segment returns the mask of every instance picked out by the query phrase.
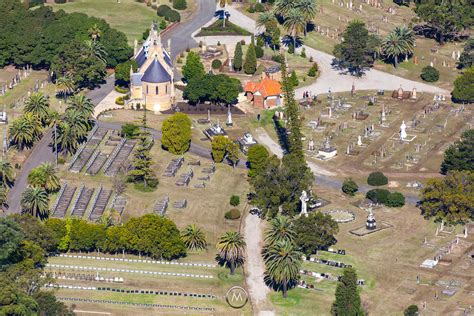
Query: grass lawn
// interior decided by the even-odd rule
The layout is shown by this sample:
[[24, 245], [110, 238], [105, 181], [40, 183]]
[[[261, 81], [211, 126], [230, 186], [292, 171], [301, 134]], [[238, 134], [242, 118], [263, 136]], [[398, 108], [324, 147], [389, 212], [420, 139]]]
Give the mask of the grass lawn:
[[[143, 3], [139, 3], [133, 0], [121, 0], [119, 4], [116, 0], [78, 0], [64, 4], [50, 4], [56, 10], [62, 9], [69, 13], [74, 12], [78, 12], [104, 19], [113, 27], [120, 31], [124, 32], [127, 37], [131, 45], [135, 39], [140, 40], [144, 31], [148, 28], [154, 20], [160, 22], [161, 18], [157, 16], [156, 11], [150, 7]], [[165, 0], [159, 0], [157, 4], [170, 4]]]
[[223, 20], [216, 20], [214, 23], [206, 27], [203, 27], [199, 33], [198, 32], [197, 36], [208, 36], [231, 35], [245, 35], [243, 36], [251, 35], [251, 33], [240, 27], [228, 21], [226, 21], [225, 29], [223, 26]]

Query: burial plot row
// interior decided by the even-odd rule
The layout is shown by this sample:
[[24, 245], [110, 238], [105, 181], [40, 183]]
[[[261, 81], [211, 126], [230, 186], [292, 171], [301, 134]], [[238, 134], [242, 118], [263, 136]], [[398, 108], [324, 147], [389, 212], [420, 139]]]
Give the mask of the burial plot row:
[[159, 214], [163, 216], [166, 214], [166, 211], [168, 207], [169, 201], [169, 197], [166, 197], [162, 200], [157, 202], [154, 207], [154, 212]]
[[66, 182], [61, 190], [58, 196], [57, 200], [56, 205], [53, 209], [53, 216], [56, 217], [60, 218], [64, 218], [73, 198], [74, 195], [76, 191], [76, 187], [69, 186]]
[[125, 163], [132, 152], [137, 140], [131, 139], [127, 139], [123, 144], [123, 145], [118, 151], [115, 157], [111, 157], [113, 159], [105, 172], [106, 177], [107, 176], [115, 176], [117, 173], [120, 167]]
[[76, 216], [80, 218], [82, 218], [83, 217], [95, 190], [94, 188], [88, 188], [84, 186], [82, 186], [79, 192], [77, 199], [73, 205], [72, 210], [72, 216]]
[[214, 308], [206, 307], [196, 307], [192, 306], [172, 305], [156, 304], [142, 303], [137, 303], [118, 301], [109, 300], [93, 299], [78, 298], [70, 297], [57, 297], [58, 300], [65, 301], [80, 302], [95, 303], [102, 304], [106, 303], [109, 304], [124, 305], [137, 307], [148, 308], [162, 308], [177, 309], [186, 310], [203, 311], [207, 311], [214, 312], [215, 310]]
[[184, 160], [183, 156], [179, 158], [173, 159], [172, 160], [168, 165], [163, 175], [167, 177], [174, 177], [183, 164]]
[[122, 215], [124, 210], [127, 203], [127, 199], [125, 197], [121, 196], [116, 196], [112, 204], [112, 209], [113, 209], [119, 213], [121, 215]]
[[103, 214], [112, 194], [112, 190], [109, 190], [105, 189], [101, 186], [95, 202], [93, 206], [92, 211], [90, 215], [90, 220], [98, 220]]

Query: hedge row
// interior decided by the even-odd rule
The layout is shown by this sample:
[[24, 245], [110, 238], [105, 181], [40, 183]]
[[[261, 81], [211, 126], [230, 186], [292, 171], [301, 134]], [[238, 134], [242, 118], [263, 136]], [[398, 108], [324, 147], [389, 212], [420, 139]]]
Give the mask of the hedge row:
[[174, 10], [167, 5], [162, 5], [158, 7], [157, 11], [157, 15], [164, 18], [166, 21], [173, 22], [179, 22], [181, 18], [180, 14], [178, 11]]

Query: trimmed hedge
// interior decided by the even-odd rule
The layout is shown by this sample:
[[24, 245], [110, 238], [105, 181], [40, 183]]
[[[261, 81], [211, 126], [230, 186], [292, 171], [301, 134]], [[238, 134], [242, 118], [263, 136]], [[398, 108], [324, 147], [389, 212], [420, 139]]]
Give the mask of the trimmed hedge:
[[129, 90], [128, 88], [122, 87], [117, 85], [116, 87], [115, 85], [115, 88], [116, 92], [124, 94], [126, 94]]
[[124, 105], [125, 103], [123, 96], [119, 96], [121, 97], [117, 97], [115, 101], [115, 104], [120, 105]]
[[387, 185], [388, 183], [388, 178], [381, 172], [373, 172], [368, 176], [367, 181], [367, 183], [372, 186], [378, 186]]
[[241, 215], [239, 210], [234, 208], [229, 211], [225, 213], [225, 219], [232, 220], [239, 219]]
[[157, 15], [164, 18], [166, 21], [173, 22], [179, 22], [181, 18], [181, 17], [178, 11], [172, 9], [167, 5], [160, 5], [157, 10]]
[[366, 197], [368, 199], [375, 203], [382, 204], [383, 204], [389, 207], [402, 207], [405, 203], [405, 198], [402, 193], [398, 192], [391, 192], [385, 189], [374, 189], [367, 192]]
[[427, 82], [435, 82], [439, 80], [439, 76], [440, 76], [439, 72], [436, 68], [429, 66], [427, 66], [422, 69], [421, 75], [420, 75], [423, 80]]
[[230, 205], [234, 206], [234, 207], [239, 205], [240, 203], [240, 197], [236, 195], [232, 195], [230, 198], [230, 202], [229, 200]]

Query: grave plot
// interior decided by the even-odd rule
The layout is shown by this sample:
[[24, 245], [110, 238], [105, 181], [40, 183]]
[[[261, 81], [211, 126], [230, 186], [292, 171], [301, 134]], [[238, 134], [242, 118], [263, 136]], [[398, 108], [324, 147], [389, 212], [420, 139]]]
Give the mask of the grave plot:
[[100, 127], [96, 131], [88, 141], [88, 145], [93, 146], [98, 146], [104, 138], [106, 135], [108, 131], [108, 129]]
[[71, 202], [76, 191], [76, 187], [70, 186], [69, 187], [66, 183], [61, 190], [60, 194], [58, 196], [55, 206], [52, 211], [53, 211], [53, 217], [64, 218]]
[[176, 186], [188, 186], [190, 182], [194, 175], [193, 171], [191, 168], [188, 172], [181, 175], [180, 175], [179, 179], [175, 182]]
[[99, 172], [109, 156], [109, 155], [106, 154], [102, 152], [98, 152], [97, 154], [88, 168], [86, 168], [86, 174], [92, 175], [96, 175]]
[[121, 215], [122, 215], [126, 205], [127, 201], [127, 200], [125, 197], [121, 196], [116, 196], [113, 201], [112, 205], [112, 209], [113, 209], [119, 213]]
[[104, 167], [105, 171], [104, 172], [106, 176], [115, 176], [119, 170], [119, 169], [127, 160], [132, 152], [137, 140], [131, 139], [126, 140], [122, 141], [122, 145], [117, 145], [116, 149], [115, 149], [113, 154], [109, 158], [109, 160]]
[[103, 188], [104, 187], [100, 187], [99, 192], [95, 201], [92, 208], [92, 211], [89, 217], [90, 220], [98, 220], [103, 214], [109, 201], [112, 194], [112, 190], [108, 190]]
[[181, 158], [172, 159], [165, 170], [165, 171], [163, 175], [167, 177], [174, 177], [184, 163], [184, 159], [183, 157], [179, 157]]
[[83, 217], [95, 190], [96, 189], [85, 188], [87, 187], [83, 186], [82, 187], [79, 192], [79, 194], [76, 201], [75, 202], [72, 207], [72, 211], [71, 215], [74, 216], [81, 218]]
[[84, 148], [80, 153], [77, 158], [71, 166], [69, 170], [74, 173], [79, 173], [85, 166], [93, 154], [95, 150], [95, 148], [85, 147]]
[[162, 200], [157, 202], [154, 207], [154, 212], [159, 214], [163, 216], [166, 214], [166, 211], [168, 207], [169, 201], [169, 197], [166, 197]]
[[96, 151], [97, 147], [101, 143], [105, 136], [108, 132], [108, 129], [104, 128], [96, 128], [91, 131], [87, 141], [78, 151], [70, 163], [70, 172], [77, 173], [81, 172], [84, 168], [89, 169], [90, 166], [94, 161], [98, 155]]

